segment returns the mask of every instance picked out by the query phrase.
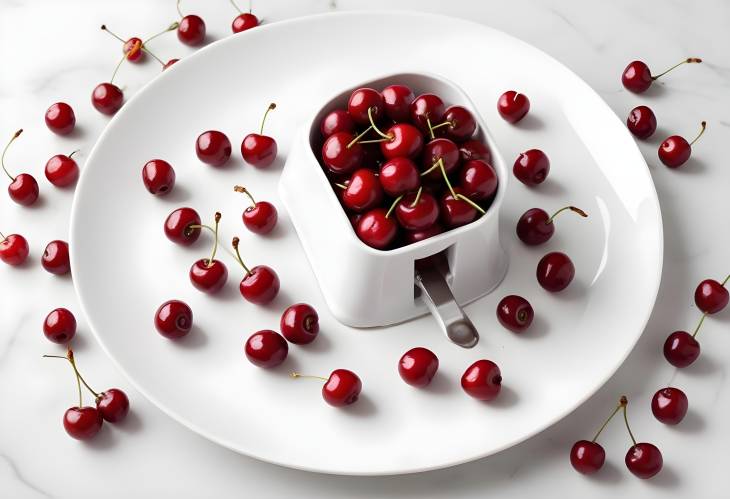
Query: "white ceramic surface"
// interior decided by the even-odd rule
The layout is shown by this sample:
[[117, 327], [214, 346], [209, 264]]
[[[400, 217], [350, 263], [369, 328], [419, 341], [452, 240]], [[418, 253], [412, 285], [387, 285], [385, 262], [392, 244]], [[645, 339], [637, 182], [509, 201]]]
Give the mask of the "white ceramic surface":
[[[72, 215], [71, 238], [74, 282], [96, 338], [140, 390], [176, 419], [214, 441], [263, 460], [303, 469], [346, 474], [388, 474], [427, 470], [467, 461], [512, 446], [560, 419], [595, 392], [622, 363], [643, 330], [658, 290], [662, 257], [661, 223], [655, 192], [641, 154], [619, 120], [585, 83], [545, 54], [498, 31], [463, 21], [425, 15], [372, 13], [318, 17], [274, 24], [212, 45], [174, 66], [131, 100], [105, 130], [90, 157], [79, 184]], [[506, 195], [501, 227], [513, 266], [498, 292], [465, 308], [483, 335], [476, 349], [467, 352], [445, 342], [428, 317], [389, 328], [361, 331], [339, 325], [329, 316], [286, 215], [269, 239], [244, 232], [239, 216], [246, 201], [232, 191], [233, 183], [244, 183], [259, 197], [278, 202], [275, 185], [296, 124], [341, 86], [341, 81], [404, 70], [405, 60], [410, 71], [433, 71], [456, 81], [478, 105], [503, 152], [542, 147], [552, 159], [552, 172], [546, 184], [532, 192], [513, 181]], [[209, 218], [216, 209], [224, 212], [222, 239], [225, 245], [236, 234], [242, 237], [243, 256], [250, 262], [272, 264], [280, 274], [283, 292], [265, 309], [245, 303], [237, 293], [237, 265], [227, 257], [231, 280], [219, 296], [211, 298], [192, 289], [186, 273], [191, 263], [209, 251], [207, 235], [194, 248], [182, 249], [167, 242], [160, 227], [169, 210], [187, 204]], [[321, 311], [322, 337], [308, 348], [292, 348], [288, 361], [272, 373], [255, 368], [242, 355], [242, 342], [251, 331], [276, 326], [280, 311], [291, 302], [307, 300]], [[192, 153], [195, 136], [211, 127], [226, 132], [235, 144], [256, 125], [270, 99], [279, 105], [267, 123], [267, 131], [280, 141], [280, 157], [268, 172], [241, 165], [238, 153], [226, 168], [216, 170], [200, 164]], [[584, 222], [566, 216], [559, 221], [556, 236], [544, 247], [527, 249], [511, 233], [517, 216], [535, 203], [552, 210], [567, 203], [579, 205], [592, 215]], [[363, 398], [349, 410], [333, 410], [320, 399], [318, 383], [287, 378], [290, 369], [324, 374], [339, 366], [358, 371], [364, 382]], [[467, 398], [457, 385], [460, 374], [468, 364], [481, 356], [493, 359], [503, 368], [504, 390], [497, 402], [483, 405]], [[431, 388], [418, 392], [399, 381], [395, 365], [402, 352], [416, 344], [432, 348], [441, 358], [441, 369]], [[164, 299], [183, 298], [194, 309], [196, 327], [187, 340], [175, 345], [154, 333], [151, 323], [154, 310]], [[535, 284], [534, 268], [542, 253], [556, 248], [570, 253], [578, 270], [575, 282], [561, 295], [548, 295]], [[520, 292], [533, 302], [538, 317], [529, 333], [519, 338], [499, 327], [493, 314], [499, 294]], [[141, 185], [140, 168], [151, 157], [161, 157], [174, 164], [179, 178], [175, 191], [166, 199], [152, 198]], [[494, 106], [498, 94], [516, 84], [532, 99], [532, 114], [517, 128], [499, 121]], [[457, 59], [431, 56], [450, 47], [471, 46], [491, 63], [467, 68]], [[386, 58], [359, 43], [375, 24], [389, 34], [390, 57]], [[325, 65], [320, 48], [326, 45], [329, 63]], [[437, 31], [451, 35], [446, 38], [428, 36]]]

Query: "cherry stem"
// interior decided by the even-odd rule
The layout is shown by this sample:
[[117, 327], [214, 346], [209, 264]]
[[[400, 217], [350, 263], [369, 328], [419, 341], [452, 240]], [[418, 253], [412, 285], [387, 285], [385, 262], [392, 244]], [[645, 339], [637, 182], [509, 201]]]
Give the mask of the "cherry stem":
[[15, 139], [20, 136], [23, 131], [22, 129], [18, 129], [6, 145], [0, 157], [0, 164], [2, 168], [11, 181], [15, 181], [15, 177], [10, 174], [6, 168], [4, 162], [5, 155], [8, 149]]
[[378, 143], [387, 142], [393, 139], [391, 138], [383, 138], [379, 139], [376, 139], [360, 141], [359, 143], [363, 144]]
[[439, 166], [439, 161], [440, 163], [441, 159], [439, 159], [430, 167], [426, 170], [420, 174], [420, 176], [424, 176], [427, 175], [438, 168]]
[[146, 47], [143, 42], [141, 49], [141, 50], [148, 54], [152, 57], [164, 67], [164, 62], [157, 56]]
[[365, 135], [373, 128], [372, 125], [371, 125], [357, 136], [353, 138], [353, 140], [348, 143], [346, 147], [348, 149], [355, 144], [358, 143], [361, 138]]
[[423, 190], [422, 186], [419, 186], [416, 196], [414, 200], [411, 204], [410, 207], [412, 208], [416, 206], [420, 200], [421, 195]]
[[626, 397], [622, 396], [620, 405], [623, 409], [623, 416], [626, 428], [632, 441], [635, 447], [637, 443], [631, 430], [628, 420], [627, 413], [627, 409], [628, 401]]
[[143, 49], [145, 45], [152, 40], [166, 33], [174, 30], [178, 28], [180, 24], [176, 21], [169, 26], [164, 30], [150, 37], [143, 41]]
[[247, 195], [250, 200], [252, 204], [251, 206], [253, 209], [256, 205], [256, 202], [251, 193], [244, 187], [239, 185], [235, 185], [237, 186], [234, 186], [234, 191], [237, 192]]
[[427, 117], [426, 119], [428, 128], [429, 129], [429, 133], [432, 140], [435, 139], [435, 135], [433, 132], [433, 128], [430, 121], [430, 118]]
[[604, 422], [596, 433], [591, 442], [595, 442], [605, 428], [612, 419], [621, 408], [623, 406], [622, 401], [625, 399], [622, 397], [619, 403], [610, 415]]
[[242, 267], [246, 273], [247, 276], [250, 276], [252, 273], [248, 267], [244, 263], [240, 255], [239, 248], [239, 244], [240, 240], [238, 237], [234, 237], [232, 241], [232, 245], [235, 251], [235, 257], [238, 262]]
[[343, 184], [339, 183], [335, 183], [334, 185], [339, 188], [345, 190], [347, 189], [347, 186]]
[[454, 197], [463, 201], [464, 201], [469, 204], [483, 215], [487, 212], [483, 209], [483, 208], [466, 196], [462, 194], [458, 194]]
[[229, 0], [230, 2], [233, 6], [239, 13], [239, 14], [243, 14], [243, 12], [241, 10], [234, 1], [235, 0]]
[[210, 268], [213, 262], [217, 252], [219, 239], [218, 234], [219, 224], [221, 217], [220, 211], [215, 213], [214, 237], [214, 244], [211, 256], [207, 263], [206, 268]]
[[692, 335], [692, 336], [694, 339], [697, 335], [707, 315], [707, 313], [703, 313], [703, 314], [694, 331]]
[[79, 371], [76, 365], [74, 356], [73, 351], [69, 348], [66, 356], [52, 355], [43, 355], [44, 358], [54, 358], [66, 360], [70, 363], [74, 371], [77, 380], [79, 391], [80, 403], [79, 408], [82, 404], [81, 391], [81, 384], [83, 384], [94, 396], [96, 398], [100, 397], [100, 394], [93, 390], [85, 380]]
[[404, 196], [402, 193], [401, 195], [396, 198], [391, 205], [386, 213], [385, 218], [389, 218], [392, 212], [395, 208], [397, 204], [401, 201]]
[[177, 0], [176, 5], [176, 7], [177, 11], [181, 18], [185, 17], [184, 16], [181, 11], [180, 6], [180, 4], [181, 0]]
[[324, 381], [328, 381], [328, 379], [324, 377], [312, 375], [307, 375], [296, 372], [290, 372], [290, 377], [294, 379], [301, 378], [316, 379]]
[[275, 103], [271, 103], [267, 109], [264, 115], [261, 123], [260, 132], [261, 136], [263, 133], [264, 125], [267, 117], [270, 111], [276, 108], [276, 104]]
[[721, 285], [724, 287], [728, 281], [729, 279], [730, 281], [730, 275], [729, 275], [722, 281]]
[[1, 231], [0, 234], [0, 242], [4, 242], [7, 238]]
[[682, 65], [688, 63], [701, 63], [703, 59], [697, 58], [687, 58], [681, 62], [669, 68], [663, 72], [657, 75], [653, 75], [651, 78], [652, 80], [656, 80], [669, 72]]
[[431, 127], [431, 129], [432, 131], [445, 126], [454, 126], [454, 123], [451, 121], [446, 121], [444, 122], [439, 124]]
[[372, 116], [372, 113], [373, 107], [369, 107], [368, 110], [368, 116], [371, 126], [379, 135], [385, 139], [392, 140], [393, 136], [383, 133], [376, 125]]
[[73, 151], [68, 155], [68, 157], [69, 159], [73, 157], [73, 155], [79, 152], [81, 150], [77, 149]]
[[126, 41], [107, 28], [105, 24], [104, 24], [102, 25], [101, 26], [101, 30], [105, 31], [112, 36], [124, 44]]
[[126, 59], [127, 55], [125, 54], [124, 54], [121, 59], [116, 66], [113, 72], [112, 76], [110, 80], [110, 83], [112, 83], [117, 74], [117, 73], [120, 68], [122, 64]]
[[[458, 196], [454, 190], [449, 179], [448, 178], [445, 168], [444, 163], [442, 158], [439, 159], [439, 164], [442, 175], [447, 186], [451, 194], [454, 198], [458, 198]], [[479, 208], [482, 212], [483, 213], [485, 212]]]
[[547, 225], [551, 224], [556, 216], [564, 211], [569, 210], [576, 213], [582, 217], [588, 217], [587, 213], [581, 209], [574, 206], [567, 206], [558, 210], [552, 215], [549, 218], [545, 223]]
[[697, 136], [689, 143], [690, 147], [692, 145], [702, 136], [706, 129], [706, 123], [707, 122], [703, 121], [701, 123], [701, 129]]

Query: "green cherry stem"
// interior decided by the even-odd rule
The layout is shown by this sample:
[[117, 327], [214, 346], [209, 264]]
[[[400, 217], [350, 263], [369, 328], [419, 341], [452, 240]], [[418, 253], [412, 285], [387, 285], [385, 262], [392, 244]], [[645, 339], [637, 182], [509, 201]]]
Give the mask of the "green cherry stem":
[[703, 313], [692, 335], [692, 336], [694, 339], [697, 335], [707, 315], [707, 313]]
[[393, 211], [397, 205], [402, 199], [405, 196], [402, 194], [396, 198], [391, 205], [386, 213], [385, 218], [389, 218]]
[[126, 59], [126, 55], [125, 53], [117, 64], [112, 74], [112, 76], [109, 82], [109, 83], [113, 83], [118, 71], [123, 63]]
[[387, 138], [382, 138], [380, 139], [364, 140], [359, 142], [360, 144], [379, 143], [386, 142], [391, 140], [393, 139]]
[[235, 258], [245, 271], [247, 276], [250, 276], [252, 273], [248, 267], [244, 263], [240, 255], [239, 248], [240, 239], [237, 237], [232, 238], [232, 245], [234, 249], [235, 253]]
[[171, 24], [164, 30], [150, 37], [143, 41], [143, 48], [147, 43], [156, 38], [168, 32], [175, 30], [179, 27], [179, 23], [176, 21]]
[[671, 71], [680, 66], [684, 64], [691, 63], [701, 63], [703, 59], [697, 58], [687, 58], [681, 62], [669, 68], [660, 74], [651, 76], [651, 80], [656, 80]]
[[239, 14], [243, 14], [243, 12], [241, 10], [234, 1], [235, 0], [229, 0], [232, 5], [239, 13]]
[[729, 275], [722, 281], [721, 285], [724, 287], [728, 281], [729, 279], [730, 281], [730, 275]]
[[290, 377], [294, 379], [300, 378], [315, 379], [324, 381], [328, 381], [328, 379], [324, 377], [312, 375], [307, 375], [296, 372], [290, 372]]
[[454, 123], [450, 121], [446, 121], [444, 122], [439, 124], [431, 127], [432, 132], [433, 131], [445, 126], [454, 126]]
[[112, 36], [124, 44], [126, 41], [107, 28], [105, 24], [104, 24], [102, 25], [101, 26], [101, 30], [105, 31]]
[[371, 126], [376, 132], [378, 134], [383, 138], [389, 140], [393, 140], [393, 136], [383, 133], [376, 125], [372, 116], [372, 113], [373, 107], [369, 107], [371, 108], [368, 108], [368, 116]]
[[74, 154], [78, 153], [79, 151], [80, 153], [80, 149], [77, 149], [73, 151], [68, 155], [68, 158], [72, 158]]
[[366, 135], [373, 127], [372, 128], [372, 125], [366, 129], [355, 137], [354, 136], [353, 140], [348, 143], [346, 147], [347, 149], [351, 148], [354, 144], [358, 143], [362, 137]]
[[234, 186], [234, 191], [237, 192], [247, 195], [251, 202], [251, 206], [252, 208], [256, 206], [256, 202], [254, 198], [248, 189], [242, 186], [238, 185]]
[[263, 135], [264, 125], [267, 117], [270, 111], [274, 110], [276, 108], [276, 104], [275, 103], [271, 103], [268, 107], [262, 119], [260, 130], [260, 134]]
[[416, 196], [413, 202], [411, 203], [410, 207], [412, 208], [416, 206], [420, 200], [423, 188], [422, 186], [419, 186]]
[[213, 262], [217, 252], [219, 239], [218, 234], [219, 224], [221, 217], [221, 213], [216, 211], [214, 221], [215, 219], [214, 232], [214, 243], [212, 252], [211, 256], [208, 260], [206, 267], [207, 269], [211, 266]]
[[176, 5], [176, 7], [177, 11], [181, 18], [185, 17], [184, 16], [180, 8], [180, 4], [181, 0], [177, 0]]
[[707, 125], [705, 121], [702, 121], [701, 124], [701, 128], [699, 133], [698, 134], [689, 144], [691, 146], [703, 135], [706, 129], [706, 125]]
[[427, 175], [438, 168], [439, 168], [441, 160], [442, 159], [438, 159], [433, 165], [423, 172], [421, 172], [420, 176], [425, 176]]
[[427, 120], [427, 124], [429, 131], [430, 136], [432, 140], [435, 139], [435, 135], [433, 131], [433, 128], [430, 121], [430, 118], [427, 117], [426, 120]]
[[[439, 159], [439, 164], [442, 175], [447, 186], [451, 194], [454, 198], [458, 198], [458, 196], [454, 190], [449, 179], [448, 178], [445, 168], [444, 163], [442, 158]], [[484, 213], [483, 210], [479, 209]]]
[[553, 213], [545, 223], [547, 225], [552, 224], [555, 217], [564, 211], [569, 210], [576, 213], [582, 217], [588, 217], [587, 213], [581, 209], [574, 206], [567, 206], [560, 209]]
[[604, 422], [594, 436], [591, 442], [595, 442], [608, 424], [616, 414], [623, 406], [625, 404], [621, 403], [625, 400], [625, 397], [621, 397], [621, 399], [619, 403], [610, 415]]
[[627, 410], [628, 401], [626, 397], [622, 395], [620, 405], [623, 409], [623, 416], [626, 428], [633, 443], [635, 446], [637, 443], [632, 432], [628, 421]]
[[467, 196], [460, 194], [456, 194], [455, 198], [463, 201], [469, 204], [483, 215], [487, 212], [484, 209], [469, 198]]
[[0, 164], [5, 173], [10, 179], [11, 181], [15, 181], [15, 177], [12, 176], [8, 171], [4, 163], [4, 159], [7, 151], [11, 144], [22, 134], [23, 130], [19, 129], [20, 130], [16, 131], [4, 148], [1, 156], [0, 157]]

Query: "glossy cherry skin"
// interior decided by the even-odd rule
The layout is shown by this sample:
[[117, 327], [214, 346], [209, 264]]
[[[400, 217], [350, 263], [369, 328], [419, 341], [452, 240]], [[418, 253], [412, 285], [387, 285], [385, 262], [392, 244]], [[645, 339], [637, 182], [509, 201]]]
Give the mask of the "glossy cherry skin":
[[209, 264], [209, 259], [205, 258], [197, 261], [191, 266], [189, 273], [190, 280], [194, 287], [200, 291], [209, 294], [217, 293], [224, 285], [227, 279], [228, 274], [226, 266], [220, 260], [214, 260]]
[[627, 126], [630, 132], [639, 139], [647, 139], [654, 133], [657, 127], [657, 121], [654, 113], [649, 107], [641, 105], [632, 109], [627, 118]]
[[111, 423], [117, 423], [123, 421], [126, 417], [129, 411], [130, 406], [128, 397], [122, 390], [115, 388], [111, 388], [101, 393], [96, 402], [97, 409], [103, 419]]
[[459, 186], [463, 194], [474, 200], [484, 200], [489, 198], [496, 193], [498, 186], [498, 178], [496, 172], [492, 166], [486, 162], [481, 160], [470, 160], [461, 167], [459, 174]]
[[354, 140], [355, 136], [348, 132], [336, 132], [326, 139], [322, 148], [322, 160], [324, 164], [332, 173], [339, 174], [348, 174], [361, 166], [365, 157], [365, 153], [363, 148], [358, 142], [348, 146]]
[[257, 17], [251, 13], [242, 13], [233, 20], [231, 28], [233, 33], [239, 33], [258, 26], [259, 25], [259, 21]]
[[341, 407], [353, 404], [358, 400], [362, 387], [362, 383], [360, 379], [354, 372], [344, 369], [337, 369], [332, 372], [322, 388], [322, 396], [327, 403], [335, 407]]
[[407, 384], [417, 387], [424, 387], [428, 385], [438, 370], [439, 361], [436, 355], [431, 351], [422, 347], [416, 347], [403, 354], [399, 361], [398, 370], [401, 377]]
[[179, 300], [169, 300], [160, 305], [155, 314], [154, 321], [155, 327], [159, 334], [170, 339], [178, 339], [184, 337], [191, 331], [193, 324], [193, 313], [189, 306], [185, 303]]
[[392, 159], [397, 157], [401, 157], [413, 159], [417, 158], [423, 149], [423, 137], [420, 131], [412, 125], [405, 123], [399, 123], [389, 128], [386, 134], [392, 137], [393, 139], [380, 143], [380, 149], [383, 156], [387, 159]]
[[277, 296], [280, 288], [280, 282], [277, 274], [273, 269], [265, 265], [259, 265], [250, 269], [250, 273], [244, 276], [240, 283], [239, 290], [242, 296], [248, 301], [255, 304], [262, 305], [269, 303]]
[[514, 163], [513, 172], [516, 178], [526, 185], [531, 186], [535, 186], [543, 182], [548, 176], [550, 169], [550, 163], [548, 157], [543, 151], [536, 149], [532, 149], [521, 153]]
[[219, 131], [211, 130], [201, 133], [196, 141], [196, 153], [198, 158], [203, 162], [212, 166], [218, 167], [224, 165], [230, 157], [232, 149], [231, 144], [227, 136]]
[[396, 238], [398, 230], [397, 224], [394, 217], [386, 217], [387, 210], [383, 208], [376, 208], [364, 214], [359, 220], [356, 229], [356, 233], [361, 240], [366, 244], [374, 248], [383, 250], [389, 247]]
[[10, 234], [0, 242], [0, 260], [9, 265], [14, 266], [19, 266], [25, 262], [29, 254], [29, 246], [27, 240], [22, 235], [14, 234]]
[[661, 471], [663, 464], [663, 458], [659, 449], [654, 445], [650, 443], [637, 443], [628, 450], [625, 459], [625, 463], [628, 469], [637, 477], [643, 479], [651, 478]]
[[694, 296], [695, 303], [702, 312], [709, 314], [714, 314], [724, 309], [730, 300], [730, 294], [727, 289], [718, 281], [711, 279], [705, 279], [696, 288]]
[[70, 272], [70, 266], [68, 245], [66, 242], [59, 240], [54, 240], [47, 245], [41, 258], [41, 262], [44, 269], [50, 273], [58, 275], [66, 274]]
[[76, 440], [88, 440], [94, 437], [102, 428], [103, 420], [100, 412], [94, 407], [71, 407], [65, 413], [63, 419], [63, 425], [67, 433]]
[[684, 418], [688, 409], [688, 399], [686, 395], [682, 390], [672, 387], [667, 387], [657, 391], [652, 398], [651, 406], [652, 412], [658, 421], [670, 425], [675, 425], [681, 422]]
[[529, 112], [530, 106], [530, 100], [523, 94], [511, 90], [505, 92], [498, 98], [497, 109], [501, 117], [506, 121], [513, 124], [518, 122]]
[[299, 303], [290, 306], [285, 310], [281, 317], [280, 324], [281, 334], [290, 342], [296, 344], [307, 344], [312, 342], [317, 337], [319, 330], [319, 319], [316, 310], [311, 306], [305, 303]]
[[420, 231], [425, 230], [432, 226], [439, 218], [439, 206], [435, 198], [430, 194], [426, 192], [421, 193], [416, 203], [417, 193], [412, 192], [404, 196], [395, 209], [396, 218], [404, 229], [411, 231]]
[[575, 268], [571, 260], [565, 253], [559, 252], [552, 252], [545, 255], [538, 264], [536, 274], [537, 279], [540, 285], [546, 290], [552, 292], [558, 292], [563, 290], [570, 284], [574, 277], [575, 273]]
[[33, 176], [25, 173], [21, 173], [15, 177], [8, 187], [8, 193], [12, 200], [18, 204], [24, 206], [30, 206], [39, 198], [39, 187], [37, 182]]
[[95, 87], [92, 93], [92, 104], [96, 110], [105, 115], [113, 115], [122, 107], [124, 100], [124, 96], [122, 90], [112, 83], [101, 83]]
[[75, 114], [71, 106], [63, 102], [59, 102], [51, 105], [47, 110], [45, 114], [45, 122], [49, 130], [59, 135], [66, 135], [72, 132], [75, 126], [76, 119]]
[[244, 225], [252, 232], [262, 235], [270, 233], [276, 225], [278, 218], [278, 213], [274, 205], [266, 201], [257, 201], [254, 206], [250, 206], [244, 210], [242, 217]]
[[272, 164], [276, 157], [278, 150], [276, 141], [271, 137], [255, 133], [251, 133], [244, 138], [241, 145], [241, 152], [244, 160], [253, 166], [259, 168], [265, 168]]
[[675, 135], [669, 137], [662, 142], [658, 150], [658, 155], [663, 164], [670, 168], [677, 168], [684, 164], [690, 157], [691, 153], [691, 146], [687, 140], [680, 136]]
[[126, 56], [126, 59], [131, 62], [136, 63], [141, 62], [144, 56], [144, 51], [142, 50], [143, 44], [142, 40], [137, 37], [132, 37], [125, 42], [123, 46], [123, 52]]
[[412, 244], [429, 238], [442, 233], [444, 230], [442, 226], [437, 222], [432, 225], [428, 228], [423, 230], [411, 231], [405, 231], [404, 237], [407, 243]]
[[354, 121], [347, 111], [338, 109], [327, 114], [322, 120], [320, 124], [320, 131], [325, 139], [336, 133], [341, 132], [354, 133], [356, 128]]
[[460, 142], [464, 141], [472, 137], [477, 127], [474, 117], [470, 111], [461, 106], [451, 106], [446, 109], [442, 118], [442, 122], [447, 122], [450, 124], [436, 130], [436, 134], [445, 134], [445, 136], [455, 141]]
[[[441, 219], [446, 227], [453, 228], [461, 226], [469, 223], [476, 219], [477, 215], [477, 210], [464, 200], [453, 197], [451, 193], [447, 190], [442, 196], [440, 202], [440, 209]], [[459, 195], [460, 189], [455, 187], [455, 192]]]
[[376, 207], [382, 203], [383, 197], [383, 190], [380, 182], [377, 176], [370, 170], [362, 168], [354, 172], [350, 178], [347, 187], [342, 195], [342, 202], [347, 208], [356, 212], [363, 212]]
[[605, 461], [605, 451], [601, 445], [595, 442], [584, 440], [580, 440], [575, 443], [572, 448], [570, 454], [570, 461], [575, 470], [586, 475], [595, 473], [602, 467]]
[[685, 331], [675, 331], [666, 338], [663, 348], [663, 352], [665, 357], [669, 363], [676, 367], [681, 368], [689, 366], [699, 357], [701, 350], [699, 342], [690, 334]]
[[397, 197], [408, 192], [417, 190], [420, 185], [420, 174], [414, 162], [407, 158], [400, 157], [391, 159], [385, 162], [380, 168], [378, 179], [385, 193], [392, 197]]
[[159, 159], [154, 159], [147, 162], [142, 169], [142, 176], [143, 182], [146, 188], [152, 195], [163, 196], [169, 193], [173, 188], [175, 184], [175, 180], [176, 176], [173, 167], [166, 161]]
[[384, 107], [383, 96], [378, 92], [371, 88], [360, 88], [351, 93], [348, 103], [348, 112], [356, 124], [365, 125], [369, 125], [370, 121], [367, 110], [372, 109], [371, 113], [373, 120], [377, 123], [384, 115]]
[[404, 85], [390, 85], [381, 92], [383, 99], [386, 116], [396, 122], [403, 122], [408, 120], [410, 113], [410, 107], [415, 98], [414, 94], [410, 88]]
[[488, 163], [491, 161], [491, 152], [487, 145], [478, 140], [467, 140], [459, 145], [459, 153], [461, 162], [465, 163], [472, 160], [482, 160]]
[[180, 59], [176, 58], [175, 58], [168, 60], [163, 66], [163, 71], [169, 68], [176, 63], [179, 62]]
[[411, 103], [410, 110], [410, 114], [411, 122], [415, 123], [417, 127], [428, 134], [428, 121], [433, 126], [442, 122], [445, 110], [445, 106], [441, 98], [433, 94], [421, 94]]
[[180, 20], [177, 32], [178, 39], [183, 43], [190, 46], [195, 46], [200, 44], [204, 41], [206, 33], [206, 25], [202, 18], [196, 15], [187, 15]]
[[272, 368], [277, 366], [284, 362], [288, 354], [288, 345], [285, 339], [277, 332], [270, 330], [260, 330], [249, 337], [245, 344], [245, 354], [248, 360], [253, 364], [259, 367], [266, 368]]
[[44, 334], [49, 341], [59, 344], [65, 344], [69, 343], [76, 333], [77, 324], [74, 315], [68, 310], [64, 308], [57, 308], [49, 313], [45, 319], [43, 325], [43, 330]]
[[526, 211], [520, 218], [517, 224], [516, 229], [517, 235], [521, 241], [528, 245], [533, 246], [542, 244], [549, 240], [553, 235], [555, 231], [555, 227], [553, 222], [549, 222], [550, 216], [544, 210], [537, 208], [533, 208]]
[[58, 187], [66, 187], [75, 183], [79, 175], [79, 169], [75, 160], [71, 157], [61, 154], [53, 156], [49, 159], [45, 166], [45, 176], [52, 184]]
[[461, 378], [461, 385], [464, 391], [470, 396], [479, 400], [486, 401], [493, 400], [499, 393], [501, 389], [502, 377], [499, 367], [493, 362], [489, 360], [483, 359], [477, 361], [467, 368]]
[[534, 311], [530, 303], [523, 297], [516, 295], [507, 295], [499, 303], [497, 307], [497, 317], [500, 323], [506, 328], [515, 333], [520, 333], [526, 330], [532, 323], [534, 316]]
[[643, 61], [633, 61], [627, 65], [622, 74], [622, 83], [625, 88], [635, 93], [641, 93], [647, 90], [651, 85], [653, 81], [652, 76], [648, 67]]
[[[432, 167], [439, 159], [443, 159], [443, 164], [447, 174], [450, 174], [456, 170], [459, 164], [459, 160], [460, 156], [458, 147], [452, 140], [444, 138], [437, 138], [428, 142], [425, 146], [421, 161], [421, 167], [424, 172]], [[435, 180], [443, 179], [443, 175], [438, 167], [424, 177], [428, 179]]]
[[184, 207], [175, 210], [168, 215], [164, 225], [165, 234], [170, 241], [183, 246], [188, 246], [193, 244], [199, 237], [201, 233], [201, 227], [192, 227], [201, 225], [201, 220], [197, 212], [191, 208]]

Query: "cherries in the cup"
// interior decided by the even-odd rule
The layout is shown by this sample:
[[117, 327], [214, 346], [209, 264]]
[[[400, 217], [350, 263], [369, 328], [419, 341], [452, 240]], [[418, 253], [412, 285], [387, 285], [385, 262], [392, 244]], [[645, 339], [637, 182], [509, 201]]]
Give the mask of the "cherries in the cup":
[[430, 194], [420, 189], [415, 193], [411, 193], [404, 196], [396, 203], [395, 214], [401, 226], [408, 231], [421, 231], [426, 230], [436, 223], [439, 217], [439, 205], [435, 198]]
[[410, 117], [412, 122], [425, 133], [427, 133], [430, 139], [434, 139], [435, 135], [431, 127], [443, 121], [443, 117], [445, 110], [445, 105], [441, 98], [433, 94], [428, 93], [419, 95], [411, 104], [410, 109]]
[[338, 187], [344, 189], [341, 198], [344, 205], [349, 209], [355, 212], [364, 212], [380, 205], [384, 197], [381, 183], [379, 179], [373, 171], [365, 168], [354, 171], [346, 185], [338, 183]]
[[382, 97], [386, 116], [396, 122], [408, 121], [410, 111], [410, 107], [415, 98], [414, 94], [410, 88], [404, 85], [395, 84], [384, 88], [381, 93]]
[[376, 208], [365, 213], [359, 220], [357, 224], [356, 231], [359, 238], [368, 245], [377, 249], [386, 249], [392, 244], [396, 237], [398, 232], [398, 227], [394, 218], [390, 216], [387, 210], [383, 208]]
[[444, 135], [448, 138], [455, 141], [463, 141], [468, 139], [473, 135], [477, 128], [476, 121], [470, 111], [462, 106], [455, 105], [447, 108], [442, 117], [442, 122], [438, 124], [433, 124], [432, 130], [436, 131], [436, 135]]
[[703, 61], [699, 58], [688, 58], [657, 75], [652, 75], [647, 64], [642, 61], [636, 60], [629, 63], [622, 73], [622, 83], [625, 88], [635, 93], [641, 93], [647, 90], [652, 84], [656, 80], [676, 68], [684, 64], [691, 63], [700, 63]]
[[352, 134], [356, 131], [355, 122], [347, 111], [338, 109], [327, 114], [322, 120], [320, 124], [320, 132], [325, 139], [338, 132], [344, 132]]
[[378, 179], [385, 193], [393, 197], [397, 197], [406, 193], [417, 190], [421, 183], [419, 172], [415, 164], [410, 159], [402, 157], [398, 157], [386, 161], [380, 168]]
[[234, 237], [232, 241], [236, 259], [243, 269], [245, 274], [239, 285], [239, 290], [243, 298], [252, 303], [260, 305], [264, 305], [272, 301], [278, 294], [280, 287], [280, 282], [277, 274], [272, 268], [265, 265], [259, 265], [251, 268], [247, 267], [240, 256], [239, 247], [240, 238]]
[[487, 145], [478, 140], [468, 140], [459, 144], [459, 153], [461, 162], [466, 163], [472, 160], [482, 160], [488, 163], [491, 161], [491, 153]]
[[495, 170], [490, 164], [482, 160], [469, 160], [462, 165], [459, 174], [459, 185], [464, 195], [473, 200], [480, 201], [486, 200], [496, 193], [498, 186], [498, 178]]
[[24, 173], [14, 176], [10, 174], [5, 165], [5, 156], [11, 144], [22, 134], [23, 129], [16, 131], [4, 148], [0, 160], [0, 165], [7, 176], [10, 180], [8, 187], [8, 193], [11, 199], [18, 204], [24, 206], [32, 205], [39, 198], [39, 190], [38, 183], [32, 175]]
[[234, 187], [234, 191], [246, 194], [252, 203], [243, 211], [242, 218], [244, 225], [252, 232], [262, 235], [270, 233], [276, 225], [278, 218], [278, 213], [274, 205], [266, 201], [256, 201], [250, 191], [244, 187], [238, 185]]

